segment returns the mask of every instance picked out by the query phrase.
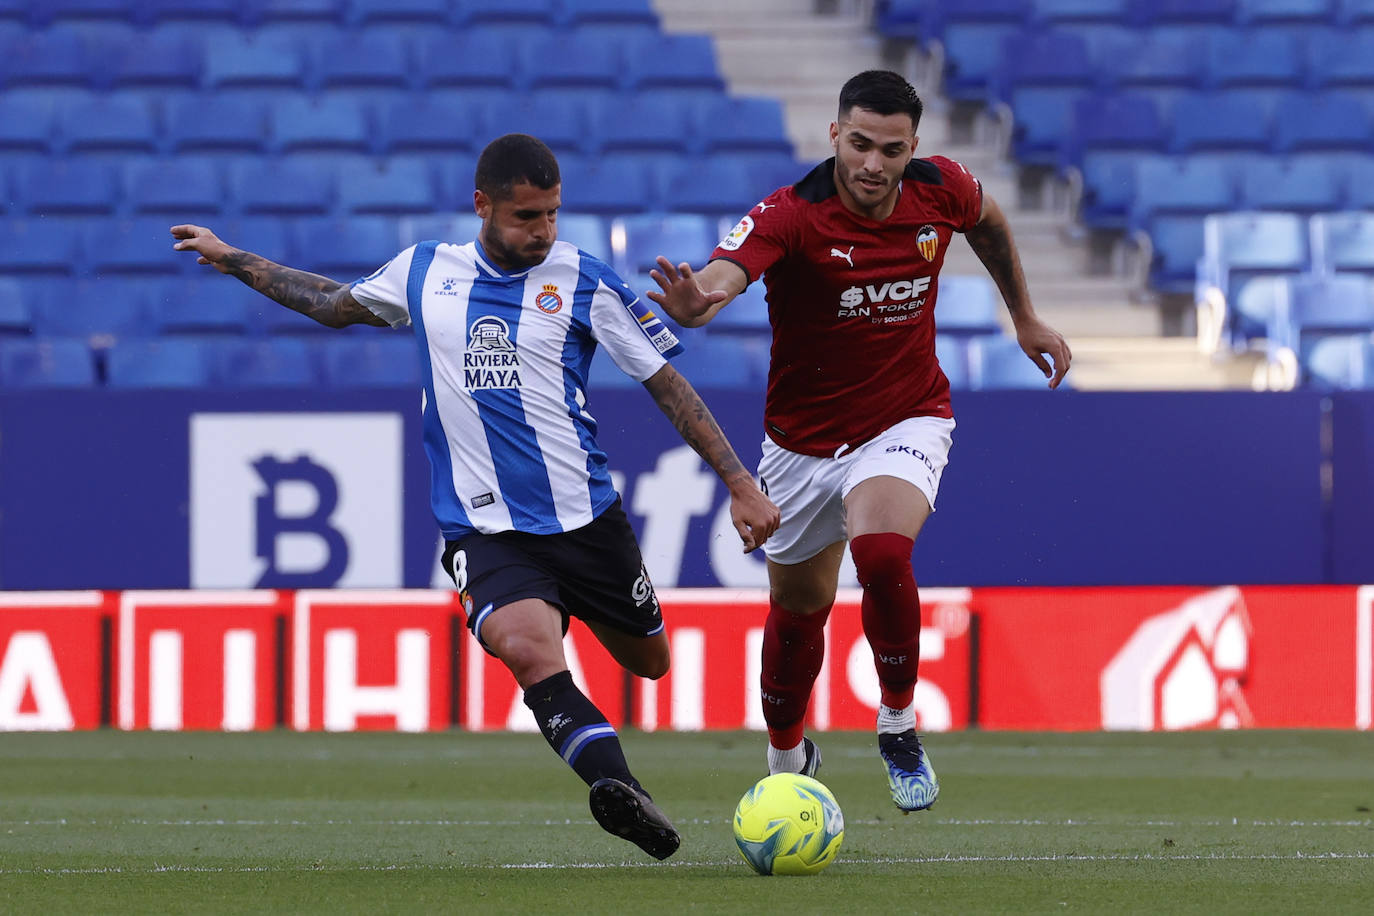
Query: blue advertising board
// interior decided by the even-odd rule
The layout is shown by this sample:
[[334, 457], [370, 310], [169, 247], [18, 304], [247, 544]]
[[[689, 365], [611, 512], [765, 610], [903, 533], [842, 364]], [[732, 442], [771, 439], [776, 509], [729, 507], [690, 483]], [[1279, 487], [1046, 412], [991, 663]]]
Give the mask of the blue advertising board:
[[[409, 390], [307, 392], [143, 391], [0, 392], [0, 589], [440, 586], [438, 533], [429, 512], [427, 464], [420, 444], [419, 394]], [[932, 586], [1374, 582], [1374, 561], [1361, 532], [1374, 507], [1374, 396], [1360, 393], [1325, 402], [1317, 394], [969, 392], [958, 396], [955, 442], [936, 508], [915, 549], [917, 581]], [[589, 405], [655, 582], [663, 586], [754, 586], [766, 582], [762, 556], [743, 554], [729, 520], [726, 490], [681, 440], [644, 390], [594, 390]], [[761, 454], [761, 394], [702, 392], [748, 466]], [[1323, 422], [1335, 423], [1334, 450], [1324, 450]], [[1335, 490], [1323, 487], [1324, 468], [1330, 469]]]

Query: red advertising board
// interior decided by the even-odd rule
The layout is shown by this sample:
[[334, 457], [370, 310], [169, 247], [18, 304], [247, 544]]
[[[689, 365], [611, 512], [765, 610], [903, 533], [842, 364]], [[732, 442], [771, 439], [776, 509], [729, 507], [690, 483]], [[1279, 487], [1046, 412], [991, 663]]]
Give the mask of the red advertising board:
[[456, 593], [434, 590], [305, 590], [296, 592], [292, 606], [291, 721], [296, 730], [350, 731], [355, 730], [426, 731], [447, 728], [451, 722], [451, 688], [454, 659], [452, 628], [456, 606]]
[[249, 731], [274, 727], [277, 720], [279, 654], [277, 624], [284, 606], [276, 591], [126, 591], [118, 597], [118, 726], [124, 729]]
[[47, 731], [96, 728], [101, 725], [102, 662], [102, 621], [110, 614], [105, 595], [97, 591], [0, 594], [0, 731], [17, 730]]
[[[0, 731], [98, 728], [110, 710], [120, 728], [246, 730], [289, 724], [300, 730], [397, 729], [535, 730], [511, 674], [460, 628], [463, 614], [449, 591], [0, 592]], [[1374, 703], [1374, 585], [1198, 588], [922, 589], [921, 672], [915, 703], [921, 729], [1169, 729], [1251, 727], [1370, 728]], [[671, 671], [658, 682], [628, 678], [583, 625], [574, 621], [564, 646], [574, 678], [615, 725], [678, 730], [760, 728], [759, 657], [768, 596], [763, 590], [663, 590], [659, 592], [674, 658]], [[813, 729], [872, 729], [878, 694], [870, 650], [861, 631], [858, 592], [844, 592], [827, 625], [827, 657], [809, 709]]]

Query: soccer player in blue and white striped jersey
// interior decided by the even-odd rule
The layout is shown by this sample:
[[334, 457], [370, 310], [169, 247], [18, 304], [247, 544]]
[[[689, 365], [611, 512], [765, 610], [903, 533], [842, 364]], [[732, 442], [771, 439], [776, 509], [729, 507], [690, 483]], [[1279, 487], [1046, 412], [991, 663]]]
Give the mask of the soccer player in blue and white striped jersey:
[[679, 835], [628, 769], [616, 731], [573, 682], [561, 644], [570, 615], [582, 619], [618, 662], [638, 677], [661, 678], [669, 668], [670, 653], [656, 596], [611, 479], [586, 399], [588, 366], [599, 343], [622, 370], [643, 384], [683, 437], [729, 486], [732, 518], [747, 552], [761, 545], [779, 524], [778, 508], [763, 494], [690, 384], [666, 360], [682, 350], [676, 337], [606, 264], [556, 237], [562, 185], [556, 160], [545, 144], [528, 135], [510, 134], [491, 142], [478, 160], [474, 206], [483, 223], [478, 239], [462, 245], [431, 241], [407, 248], [375, 273], [351, 284], [292, 269], [223, 243], [206, 227], [173, 226], [176, 245], [288, 307], [328, 325], [414, 326], [424, 384], [424, 445], [431, 463], [431, 505], [446, 542], [444, 564], [462, 595], [468, 625], [481, 645], [511, 669], [548, 743], [590, 787], [590, 807], [599, 825], [661, 859], [677, 851]]

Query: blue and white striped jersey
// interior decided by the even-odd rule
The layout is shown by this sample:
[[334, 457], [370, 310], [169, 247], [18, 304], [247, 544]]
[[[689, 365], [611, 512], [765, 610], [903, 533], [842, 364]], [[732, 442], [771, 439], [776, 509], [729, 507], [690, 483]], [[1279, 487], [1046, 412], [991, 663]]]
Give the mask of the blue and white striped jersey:
[[542, 264], [510, 274], [490, 262], [477, 241], [461, 245], [429, 241], [408, 248], [374, 274], [352, 284], [352, 297], [394, 326], [414, 325], [424, 380], [424, 444], [431, 466], [431, 505], [444, 537], [451, 540], [470, 533], [512, 530], [543, 534], [573, 530], [589, 523], [616, 501], [605, 455], [595, 440], [597, 424], [586, 406], [587, 373], [597, 343], [603, 345], [619, 368], [638, 381], [646, 380], [683, 349], [677, 338], [607, 265], [566, 242], [556, 242]]

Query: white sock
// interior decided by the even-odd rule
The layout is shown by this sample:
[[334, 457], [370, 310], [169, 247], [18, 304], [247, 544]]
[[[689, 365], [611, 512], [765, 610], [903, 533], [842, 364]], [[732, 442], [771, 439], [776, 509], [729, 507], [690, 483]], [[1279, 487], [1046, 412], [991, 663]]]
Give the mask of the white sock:
[[804, 742], [799, 742], [794, 748], [783, 750], [777, 748], [769, 744], [767, 751], [767, 760], [770, 775], [778, 773], [800, 773], [805, 765], [805, 757]]
[[877, 730], [879, 734], [898, 734], [915, 728], [914, 702], [903, 709], [896, 709], [880, 703], [877, 718]]

